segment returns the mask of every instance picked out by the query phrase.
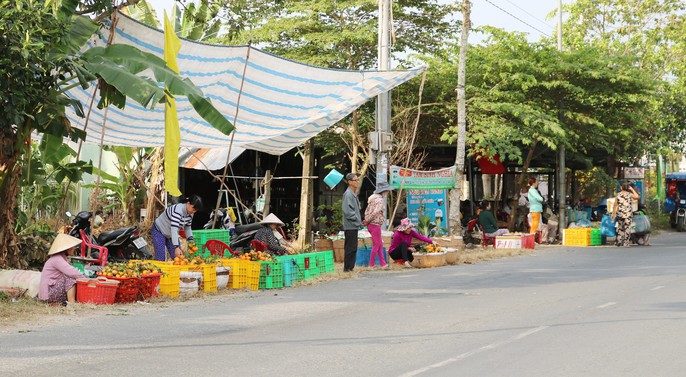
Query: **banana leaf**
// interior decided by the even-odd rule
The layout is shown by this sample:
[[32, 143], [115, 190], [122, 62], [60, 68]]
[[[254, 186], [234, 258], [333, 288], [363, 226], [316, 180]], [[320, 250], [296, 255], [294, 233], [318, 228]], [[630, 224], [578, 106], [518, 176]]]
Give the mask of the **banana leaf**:
[[[234, 127], [212, 104], [210, 100], [203, 95], [202, 91], [198, 88], [188, 78], [183, 78], [169, 68], [162, 59], [152, 54], [144, 52], [132, 46], [120, 44], [115, 44], [105, 47], [95, 47], [86, 51], [82, 56], [89, 71], [101, 77], [113, 88], [122, 95], [131, 98], [145, 107], [151, 107], [160, 102], [166, 102], [165, 90], [158, 86], [157, 82], [164, 84], [168, 93], [174, 96], [186, 96], [193, 107], [199, 115], [215, 128], [226, 135], [230, 135]], [[137, 75], [146, 70], [152, 71], [155, 81]], [[107, 104], [111, 102], [118, 106], [124, 107], [120, 101], [112, 101], [106, 98], [103, 103]], [[104, 92], [104, 94], [115, 100], [117, 93]]]

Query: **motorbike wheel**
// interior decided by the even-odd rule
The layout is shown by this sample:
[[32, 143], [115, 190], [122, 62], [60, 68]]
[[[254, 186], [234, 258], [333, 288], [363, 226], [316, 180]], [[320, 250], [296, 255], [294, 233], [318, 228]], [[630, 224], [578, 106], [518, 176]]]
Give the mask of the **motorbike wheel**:
[[684, 231], [684, 222], [685, 218], [684, 217], [680, 217], [677, 219], [676, 228], [678, 232], [680, 232]]

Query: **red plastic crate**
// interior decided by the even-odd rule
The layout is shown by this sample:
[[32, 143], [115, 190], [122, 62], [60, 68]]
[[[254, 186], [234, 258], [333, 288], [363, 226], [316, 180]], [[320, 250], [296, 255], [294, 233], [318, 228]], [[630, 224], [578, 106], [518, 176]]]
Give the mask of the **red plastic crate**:
[[116, 295], [118, 288], [119, 282], [114, 280], [109, 280], [105, 278], [99, 278], [97, 279], [77, 279], [77, 288], [76, 293], [77, 295], [76, 300], [81, 303], [106, 304], [114, 304]]
[[119, 281], [119, 285], [116, 294], [115, 299], [115, 303], [131, 303], [135, 302], [139, 299], [140, 291], [140, 282], [141, 278], [119, 278], [112, 277], [108, 278]]
[[161, 274], [157, 273], [158, 274], [151, 274], [147, 276], [142, 277], [139, 283], [139, 290], [143, 300], [146, 300], [154, 296], [158, 296]]
[[524, 249], [534, 249], [535, 247], [535, 237], [536, 235], [532, 233], [533, 234], [522, 234], [521, 239], [521, 247]]

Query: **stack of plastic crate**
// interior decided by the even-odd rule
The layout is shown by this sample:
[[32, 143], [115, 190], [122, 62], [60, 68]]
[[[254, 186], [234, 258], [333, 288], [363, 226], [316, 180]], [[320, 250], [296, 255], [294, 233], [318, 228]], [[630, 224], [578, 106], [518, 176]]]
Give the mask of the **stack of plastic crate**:
[[180, 282], [180, 277], [181, 265], [175, 265], [169, 262], [153, 261], [149, 261], [158, 267], [163, 273], [160, 278], [159, 293], [162, 296], [175, 297], [179, 296]]
[[242, 260], [235, 258], [226, 258], [221, 259], [222, 265], [230, 267], [230, 271], [228, 287], [234, 289], [249, 288], [253, 290], [259, 290], [259, 284], [260, 270], [261, 264], [257, 262], [246, 260]]
[[316, 253], [305, 253], [301, 254], [295, 254], [293, 255], [296, 261], [298, 268], [298, 280], [305, 280], [313, 278], [319, 276], [320, 271], [317, 265]]
[[591, 246], [591, 228], [570, 228], [568, 229], [564, 229], [563, 240], [563, 244], [567, 246]]
[[259, 261], [260, 265], [259, 286], [260, 289], [267, 289], [284, 288], [284, 272], [283, 267], [281, 262], [277, 260], [272, 262], [270, 261]]
[[293, 286], [294, 283], [298, 281], [299, 277], [299, 268], [298, 264], [294, 255], [285, 255], [283, 256], [277, 256], [276, 259], [281, 262], [282, 268], [283, 268], [284, 286], [287, 287]]
[[590, 246], [597, 246], [602, 245], [602, 238], [600, 230], [601, 229], [595, 228], [591, 230], [590, 235]]
[[230, 244], [230, 234], [229, 230], [219, 229], [205, 229], [201, 230], [193, 230], [193, 235], [196, 243], [200, 248], [201, 254], [205, 256], [209, 255], [209, 251], [205, 247], [206, 242], [210, 240], [218, 240], [228, 245]]

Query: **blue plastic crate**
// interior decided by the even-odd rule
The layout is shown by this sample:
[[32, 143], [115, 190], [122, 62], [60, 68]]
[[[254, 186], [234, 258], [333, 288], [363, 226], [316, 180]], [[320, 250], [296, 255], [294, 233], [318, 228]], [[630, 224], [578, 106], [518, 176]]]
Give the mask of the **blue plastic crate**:
[[275, 258], [281, 262], [283, 269], [283, 276], [284, 286], [287, 287], [293, 286], [293, 284], [299, 280], [299, 267], [295, 257], [286, 255], [287, 256], [279, 256]]
[[[362, 247], [357, 249], [356, 262], [356, 266], [369, 266], [370, 259], [371, 255], [371, 246], [367, 247]], [[388, 256], [386, 252], [386, 248], [384, 246], [383, 251], [384, 260], [388, 263]], [[375, 262], [375, 265], [380, 265], [380, 261], [377, 255]]]

